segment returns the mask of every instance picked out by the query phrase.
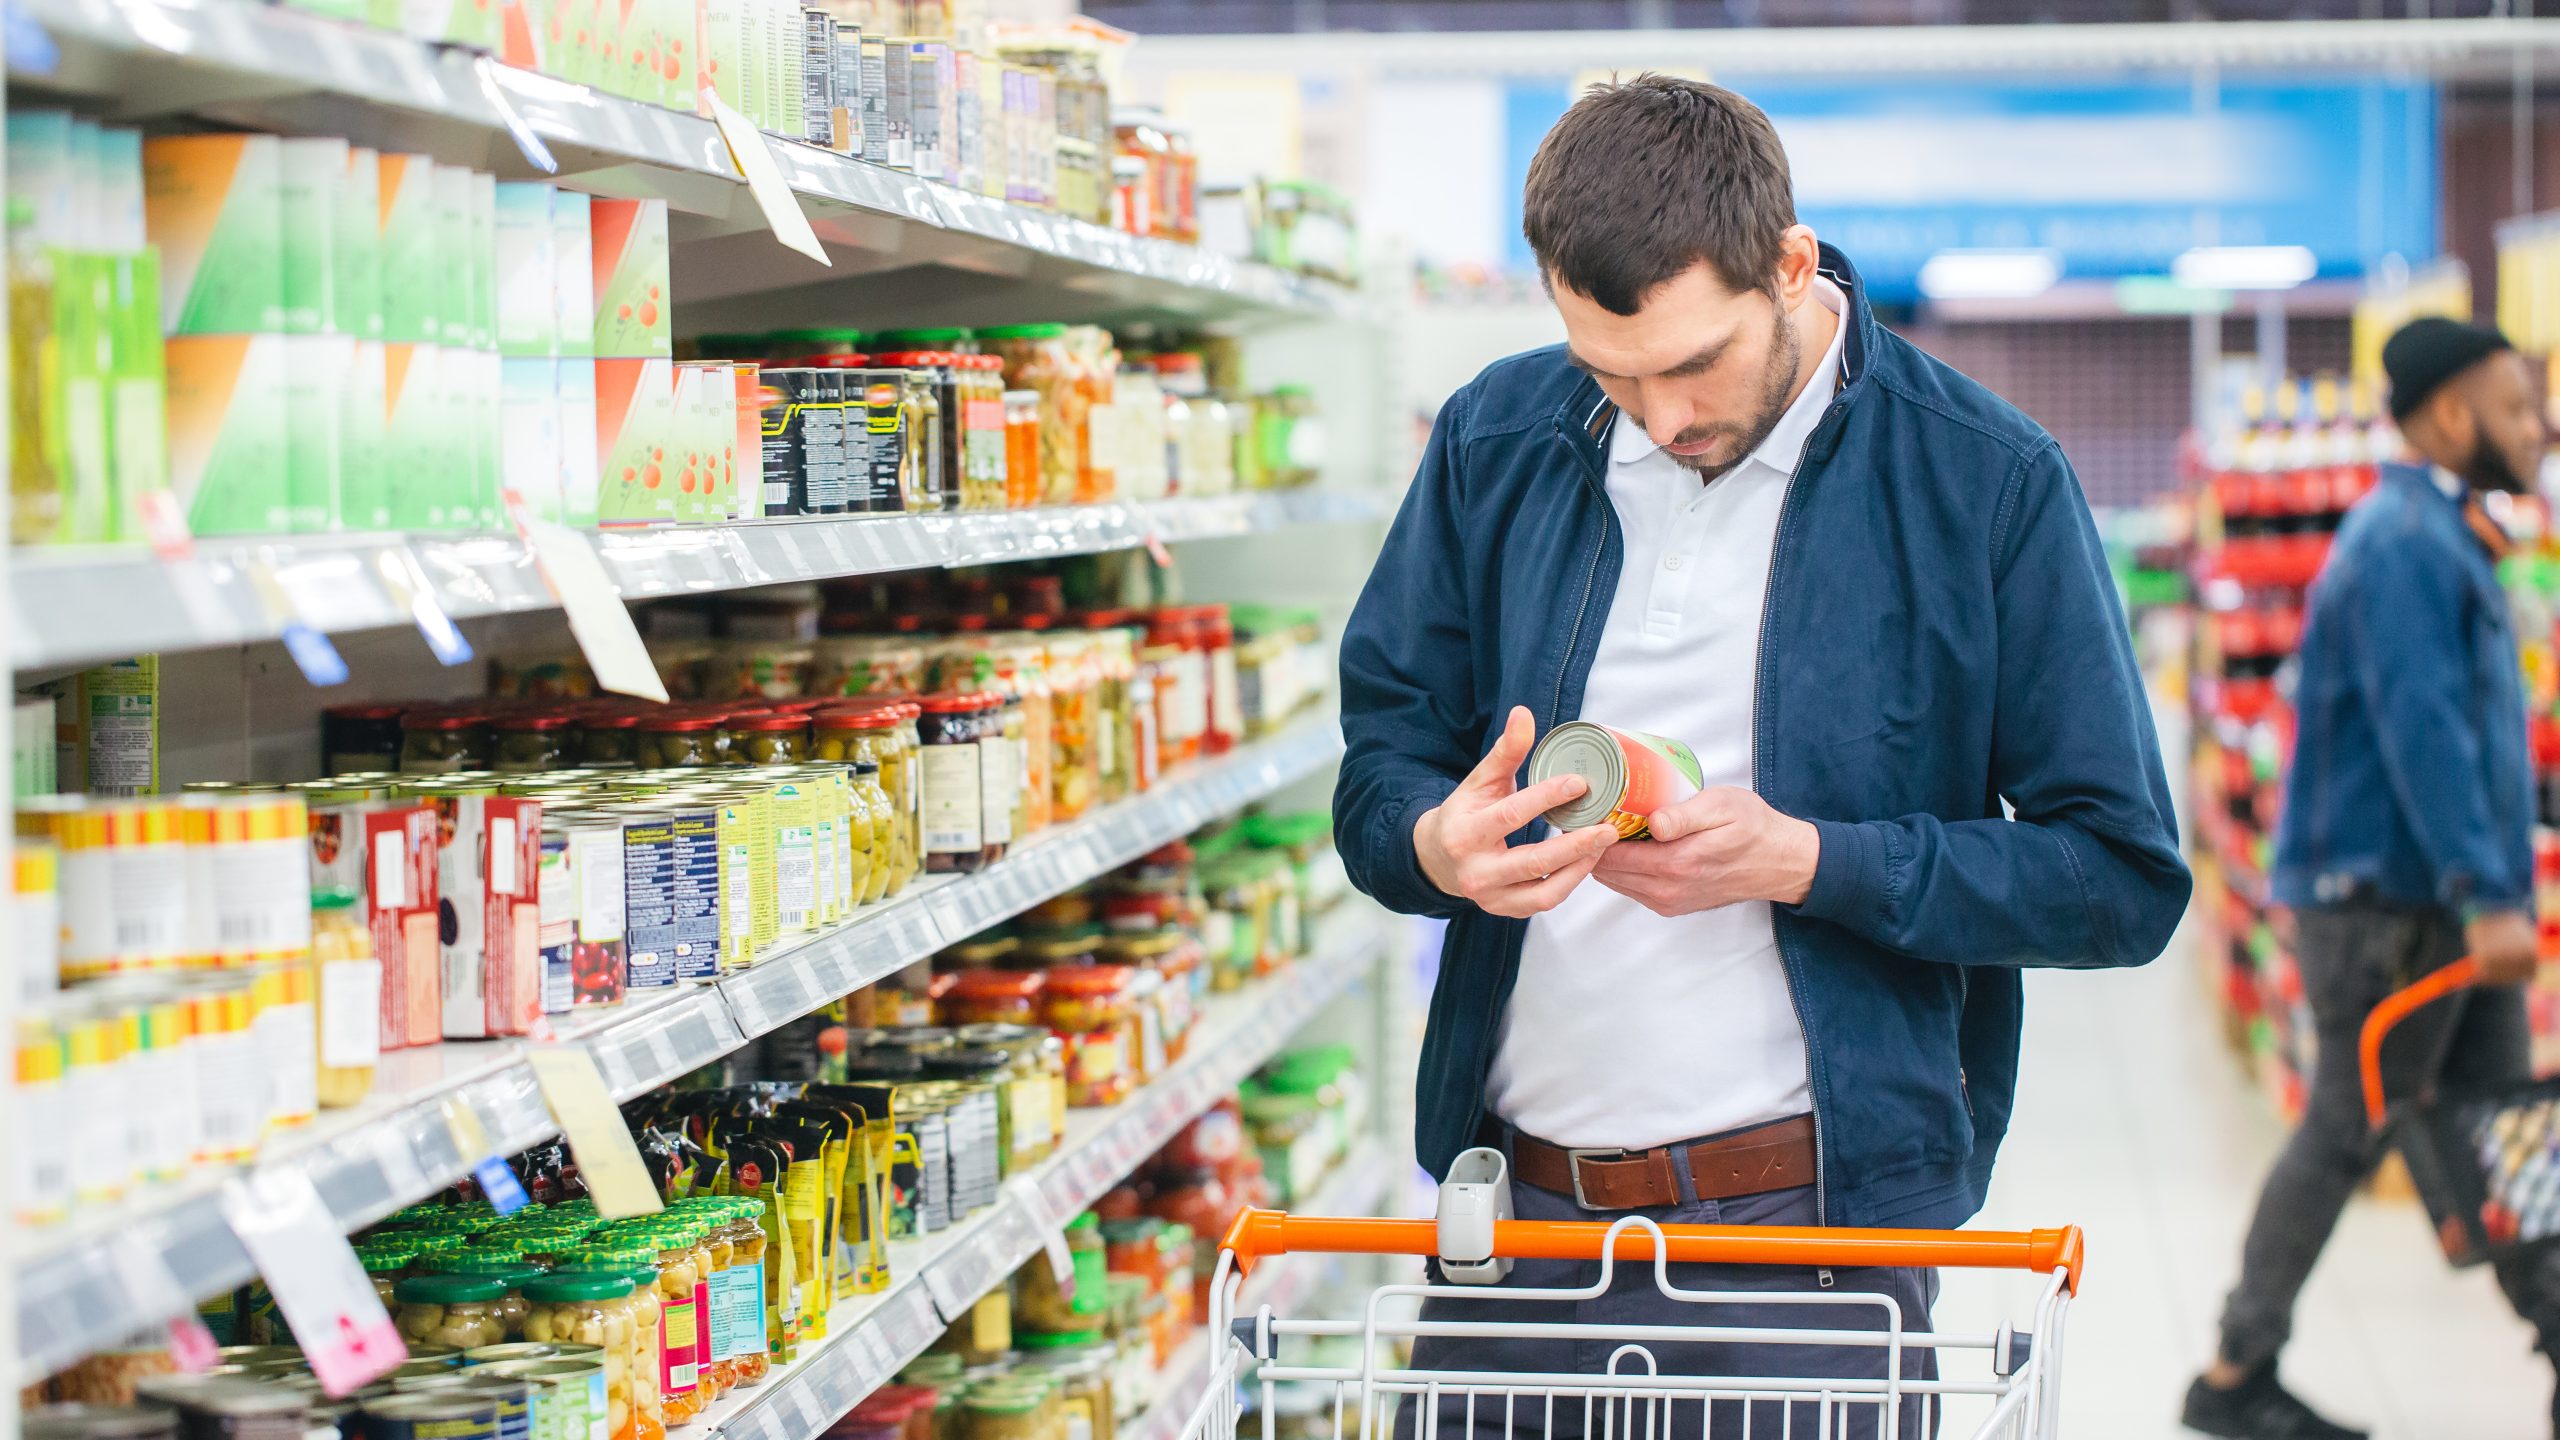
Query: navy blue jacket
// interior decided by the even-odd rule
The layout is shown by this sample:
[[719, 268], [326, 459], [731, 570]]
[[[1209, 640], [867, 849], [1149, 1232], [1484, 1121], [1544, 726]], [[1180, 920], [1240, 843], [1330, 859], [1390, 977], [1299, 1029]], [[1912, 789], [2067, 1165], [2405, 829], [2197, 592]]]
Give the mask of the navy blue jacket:
[[2532, 908], [2530, 829], [2534, 811], [2518, 655], [2506, 601], [2487, 550], [2465, 522], [2462, 502], [2437, 488], [2427, 468], [2397, 463], [2382, 466], [2381, 484], [2350, 512], [2311, 596], [2296, 693], [2297, 731], [2278, 835], [2271, 895], [2280, 903], [2299, 907], [2362, 895], [2408, 905], [2439, 905], [2467, 912]]
[[[1775, 933], [1807, 1046], [1827, 1224], [1953, 1226], [1978, 1210], [2011, 1110], [2022, 1012], [2020, 966], [2137, 966], [2162, 950], [2190, 893], [2154, 732], [2100, 541], [2073, 474], [2051, 437], [2012, 407], [1877, 324], [1847, 260], [1826, 245], [1822, 266], [1848, 296], [1845, 384], [1816, 427], [1782, 505], [1768, 583], [1755, 690], [1754, 774], [1759, 795], [1820, 829], [1820, 870], [1803, 904], [1775, 907]], [[1489, 748], [1510, 706], [1528, 705], [1541, 731], [1577, 715], [1623, 553], [1601, 472], [1614, 407], [1552, 347], [1498, 362], [1449, 400], [1342, 642], [1345, 756], [1335, 799], [1336, 838], [1355, 883], [1392, 909], [1450, 919], [1417, 1082], [1419, 1160], [1436, 1175], [1476, 1137], [1499, 1018], [1515, 978], [1526, 921], [1493, 917], [1436, 889], [1418, 867], [1410, 832]], [[1641, 1055], [1593, 1055], [1594, 1066], [1645, 1063]]]

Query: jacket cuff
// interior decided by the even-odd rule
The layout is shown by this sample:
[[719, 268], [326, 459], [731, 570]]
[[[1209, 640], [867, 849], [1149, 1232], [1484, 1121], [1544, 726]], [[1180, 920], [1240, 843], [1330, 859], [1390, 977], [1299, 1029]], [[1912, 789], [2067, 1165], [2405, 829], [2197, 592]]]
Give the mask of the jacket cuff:
[[1436, 790], [1427, 786], [1411, 792], [1382, 812], [1378, 822], [1378, 838], [1374, 848], [1376, 877], [1387, 882], [1372, 897], [1396, 912], [1448, 918], [1469, 908], [1468, 903], [1441, 890], [1422, 869], [1412, 835], [1421, 816], [1445, 801], [1454, 784]]
[[1816, 873], [1804, 899], [1795, 907], [1799, 913], [1858, 929], [1876, 916], [1886, 885], [1886, 845], [1867, 825], [1814, 819], [1820, 846]]

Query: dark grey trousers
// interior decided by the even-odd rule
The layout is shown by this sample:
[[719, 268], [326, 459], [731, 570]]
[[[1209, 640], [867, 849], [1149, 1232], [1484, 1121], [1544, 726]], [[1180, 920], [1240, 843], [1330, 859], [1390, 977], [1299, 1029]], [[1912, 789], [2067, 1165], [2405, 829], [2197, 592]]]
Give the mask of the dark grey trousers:
[[[2222, 1318], [2221, 1355], [2232, 1363], [2251, 1367], [2275, 1357], [2290, 1337], [2294, 1303], [2350, 1196], [2382, 1158], [2365, 1114], [2358, 1054], [2362, 1023], [2382, 998], [2461, 956], [2463, 941], [2458, 918], [2448, 911], [2354, 904], [2301, 910], [2296, 954], [2315, 1033], [2317, 1052], [2300, 1126], [2285, 1146], [2264, 1188], [2244, 1246], [2241, 1273]], [[2530, 1079], [2530, 1035], [2521, 988], [2470, 988], [2420, 1010], [2389, 1032], [2380, 1055], [2385, 1094], [2395, 1100], [2441, 1085], [2451, 1089], [2494, 1087]], [[2497, 1279], [2518, 1313], [2536, 1328], [2543, 1352], [2560, 1356], [2560, 1247], [2496, 1265]]]
[[[1883, 1330], [1885, 1313], [1877, 1305], [1701, 1304], [1672, 1300], [1659, 1292], [1651, 1263], [1620, 1262], [1605, 1296], [1581, 1302], [1432, 1299], [1422, 1306], [1423, 1321]], [[1596, 1402], [1586, 1418], [1584, 1402], [1522, 1395], [1507, 1407], [1501, 1397], [1441, 1396], [1436, 1440], [1593, 1440], [1650, 1436], [1657, 1440], [1701, 1440], [1702, 1405], [1682, 1400], [1666, 1418], [1643, 1409], [1607, 1417]], [[1692, 1290], [1885, 1294], [1897, 1301], [1905, 1334], [1926, 1330], [1939, 1285], [1936, 1270], [1844, 1267], [1824, 1274], [1808, 1267], [1674, 1264], [1669, 1271], [1673, 1285]], [[1649, 1344], [1658, 1374], [1882, 1378], [1886, 1355], [1881, 1347], [1717, 1343]], [[1608, 1222], [1630, 1212], [1664, 1224], [1817, 1224], [1812, 1187], [1628, 1212], [1583, 1211], [1571, 1197], [1514, 1182], [1515, 1209], [1519, 1220]], [[1415, 1369], [1600, 1374], [1609, 1372], [1618, 1341], [1425, 1336], [1414, 1343]], [[1718, 1400], [1704, 1440], [1774, 1440], [1778, 1437], [1876, 1437], [1874, 1407], [1861, 1405], [1825, 1430], [1818, 1407], [1764, 1401], [1751, 1406], [1747, 1429], [1740, 1400]], [[1598, 1261], [1516, 1261], [1507, 1288], [1573, 1288], [1598, 1283]], [[1922, 1397], [1905, 1396], [1900, 1429], [1903, 1440], [1927, 1435]], [[1909, 1378], [1934, 1378], [1934, 1351], [1905, 1350], [1903, 1372]], [[1415, 1440], [1415, 1396], [1400, 1405], [1395, 1440]], [[1641, 1359], [1621, 1359], [1618, 1371], [1643, 1371]]]

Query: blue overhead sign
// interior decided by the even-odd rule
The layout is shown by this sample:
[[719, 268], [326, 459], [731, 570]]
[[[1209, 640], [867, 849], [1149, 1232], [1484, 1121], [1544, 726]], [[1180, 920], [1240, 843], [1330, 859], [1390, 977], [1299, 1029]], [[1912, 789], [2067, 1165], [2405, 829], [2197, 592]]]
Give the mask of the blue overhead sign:
[[[2438, 253], [2437, 94], [2429, 85], [2391, 81], [2226, 83], [2207, 101], [2184, 82], [2065, 86], [1923, 82], [1840, 85], [1718, 77], [1768, 111], [1789, 151], [1801, 219], [1849, 254], [1880, 299], [1913, 298], [1920, 265], [1941, 249], [2036, 247], [2058, 253], [2066, 279], [2166, 273], [2176, 254], [2198, 244], [2307, 246], [2326, 277], [2356, 277], [2393, 253], [2415, 261]], [[1533, 262], [1518, 232], [1518, 191], [1536, 146], [1569, 99], [1562, 83], [1517, 82], [1508, 95], [1511, 261], [1525, 269]]]

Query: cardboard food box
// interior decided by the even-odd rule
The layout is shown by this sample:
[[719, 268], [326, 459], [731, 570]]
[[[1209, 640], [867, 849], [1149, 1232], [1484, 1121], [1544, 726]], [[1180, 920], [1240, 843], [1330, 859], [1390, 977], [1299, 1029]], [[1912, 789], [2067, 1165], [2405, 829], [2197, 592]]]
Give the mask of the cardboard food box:
[[383, 966], [381, 1045], [385, 1050], [438, 1042], [442, 1037], [441, 963], [439, 937], [437, 814], [431, 806], [417, 805], [363, 811], [366, 911], [378, 962]]
[[475, 794], [438, 794], [431, 801], [437, 817], [439, 923], [442, 972], [442, 1033], [445, 1039], [527, 1034], [542, 1013], [538, 894], [541, 806], [531, 799]]

